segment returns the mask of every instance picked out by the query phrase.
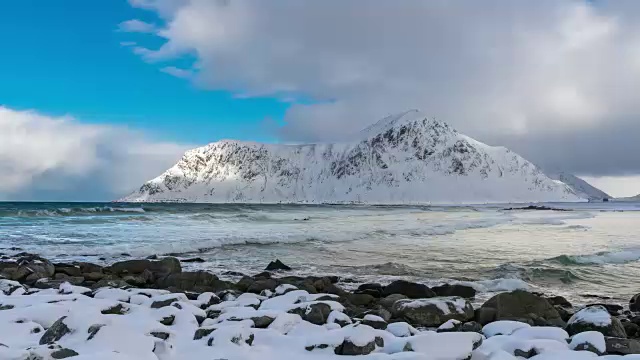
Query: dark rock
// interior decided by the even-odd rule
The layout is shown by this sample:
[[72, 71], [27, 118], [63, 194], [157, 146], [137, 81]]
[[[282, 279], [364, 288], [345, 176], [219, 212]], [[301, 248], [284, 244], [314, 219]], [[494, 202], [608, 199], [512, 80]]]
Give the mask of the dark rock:
[[210, 334], [216, 329], [214, 328], [200, 328], [196, 330], [193, 340], [198, 340], [208, 336]]
[[82, 276], [82, 272], [80, 268], [76, 266], [69, 264], [59, 263], [55, 263], [57, 264], [54, 264], [55, 273], [58, 274], [63, 274], [74, 277]]
[[476, 294], [476, 290], [472, 287], [458, 284], [449, 285], [451, 284], [443, 284], [445, 285], [438, 286], [431, 288], [438, 296], [456, 296], [466, 298], [474, 298]]
[[367, 325], [375, 329], [383, 330], [386, 329], [387, 325], [388, 325], [386, 321], [382, 320], [367, 319], [366, 316], [361, 322], [362, 325]]
[[170, 316], [163, 317], [159, 322], [164, 325], [167, 326], [169, 326], [173, 324], [175, 320], [175, 316], [173, 315], [168, 315]]
[[243, 276], [235, 285], [235, 287], [239, 290], [243, 292], [247, 292], [248, 288], [252, 285], [255, 280], [252, 278], [248, 276]]
[[88, 281], [99, 281], [105, 278], [105, 274], [101, 272], [91, 272], [89, 273], [84, 273], [82, 274], [85, 280]]
[[474, 317], [475, 321], [484, 326], [485, 325], [492, 322], [496, 321], [496, 318], [497, 310], [493, 308], [486, 308], [482, 307], [480, 308], [475, 310], [475, 312]]
[[154, 255], [147, 256], [145, 259], [150, 260], [156, 260], [158, 259], [158, 255], [154, 254]]
[[[447, 321], [452, 319], [464, 322], [474, 318], [474, 310], [471, 304], [467, 301], [458, 297], [445, 297], [443, 298], [412, 300], [407, 299], [398, 301], [394, 304], [392, 313], [394, 318], [401, 319], [415, 326], [434, 327], [438, 327]], [[440, 308], [443, 304], [450, 310], [445, 312]], [[464, 305], [462, 308], [458, 305], [462, 302]]]
[[381, 305], [385, 308], [391, 310], [396, 301], [404, 299], [408, 299], [406, 295], [398, 294], [392, 294], [385, 297], [379, 301], [380, 305]]
[[461, 328], [463, 323], [462, 322], [453, 320], [453, 324], [450, 324], [453, 326], [449, 326], [445, 328], [442, 326], [437, 328], [436, 331], [436, 332], [440, 333], [445, 332], [459, 332]]
[[0, 263], [0, 276], [3, 276], [11, 280], [14, 280], [29, 284], [33, 284], [38, 280], [42, 278], [49, 278], [53, 276], [55, 272], [55, 267], [50, 261], [34, 254], [24, 253], [20, 253], [16, 262]]
[[353, 305], [360, 306], [366, 306], [371, 304], [375, 302], [376, 298], [370, 295], [366, 294], [351, 294], [353, 295], [349, 296], [349, 300]]
[[162, 340], [166, 340], [169, 338], [170, 334], [165, 332], [150, 332], [149, 334], [153, 336]]
[[50, 355], [53, 359], [62, 359], [76, 356], [80, 355], [77, 352], [71, 349], [66, 348], [62, 348], [52, 352]]
[[301, 316], [304, 320], [316, 325], [324, 325], [327, 321], [327, 319], [331, 311], [331, 307], [324, 303], [315, 303], [309, 305], [289, 310], [289, 313], [297, 314]]
[[71, 331], [64, 322], [64, 318], [65, 320], [67, 316], [63, 316], [56, 321], [49, 329], [47, 329], [40, 339], [38, 344], [43, 345], [53, 343], [60, 340], [62, 337], [71, 332]]
[[181, 262], [190, 263], [203, 263], [207, 261], [199, 257], [197, 257], [195, 258], [182, 259]]
[[636, 338], [640, 337], [640, 326], [635, 323], [627, 321], [622, 323], [624, 329], [627, 336], [627, 337], [632, 338]]
[[265, 269], [267, 271], [279, 271], [277, 270], [288, 271], [292, 268], [288, 266], [283, 263], [278, 259], [276, 259], [276, 260], [269, 263]]
[[413, 299], [424, 298], [429, 298], [437, 296], [430, 288], [425, 285], [411, 282], [403, 280], [396, 280], [390, 284], [385, 287], [383, 291], [382, 296], [386, 297], [386, 296], [394, 294], [401, 294]]
[[85, 279], [84, 277], [80, 276], [71, 276], [61, 273], [56, 273], [54, 276], [54, 280], [59, 280], [64, 282], [68, 282], [73, 285], [80, 285], [84, 283]]
[[372, 340], [366, 344], [362, 346], [354, 344], [351, 340], [347, 338], [343, 342], [340, 346], [336, 347], [334, 351], [336, 355], [367, 355], [373, 352], [376, 348], [376, 346], [384, 346], [384, 342], [382, 338], [376, 338]]
[[138, 260], [128, 260], [114, 263], [108, 268], [111, 273], [121, 276], [124, 275], [136, 275], [141, 274], [146, 270], [152, 273], [155, 278], [161, 278], [169, 275], [181, 273], [182, 271], [179, 260], [173, 257], [166, 257], [156, 261], [142, 259]]
[[577, 344], [573, 349], [573, 350], [578, 351], [588, 351], [594, 353], [599, 356], [604, 354], [597, 348], [597, 347], [592, 344], [588, 342], [584, 342], [584, 343]]
[[176, 297], [175, 298], [171, 298], [164, 300], [155, 301], [151, 304], [150, 308], [155, 309], [161, 308], [167, 306], [169, 306], [175, 302], [181, 301], [180, 300], [180, 299]]
[[257, 328], [267, 328], [275, 319], [271, 317], [267, 316], [262, 316], [258, 317], [254, 317], [250, 319], [254, 322], [254, 327]]
[[279, 282], [274, 279], [265, 279], [263, 280], [257, 280], [252, 283], [247, 289], [247, 292], [258, 294], [264, 290], [267, 290], [274, 291], [275, 289], [279, 284]]
[[104, 314], [123, 315], [127, 312], [128, 308], [127, 310], [122, 304], [118, 304], [116, 305], [111, 307], [107, 309], [102, 310], [101, 313]]
[[[590, 306], [581, 310], [570, 319], [565, 330], [567, 331], [569, 335], [574, 335], [586, 331], [596, 331], [600, 332], [606, 336], [623, 338], [627, 337], [625, 330], [620, 320], [611, 316], [603, 306], [595, 305], [597, 306]], [[604, 318], [609, 317], [611, 321], [609, 325], [597, 325], [590, 322], [582, 321], [582, 320], [580, 320], [586, 316], [587, 318], [596, 316], [599, 318]]]
[[638, 340], [622, 338], [612, 337], [605, 337], [606, 349], [607, 354], [621, 355], [640, 354], [640, 343]]
[[354, 291], [354, 294], [366, 294], [378, 298], [382, 297], [382, 295], [384, 288], [381, 284], [377, 283], [366, 283], [368, 284], [364, 284], [360, 285], [356, 291]]
[[253, 276], [253, 279], [256, 280], [272, 279], [272, 276], [270, 272], [266, 271], [264, 271]]
[[86, 262], [82, 262], [78, 264], [78, 265], [81, 271], [81, 273], [101, 273], [103, 272], [103, 268], [102, 266], [91, 263]]
[[[556, 326], [564, 326], [565, 324], [557, 310], [545, 299], [541, 297], [522, 290], [518, 290], [511, 292], [503, 293], [496, 295], [483, 304], [481, 308], [486, 309], [495, 309], [495, 318], [492, 320], [516, 320], [520, 321], [528, 319], [532, 320], [531, 313], [539, 317]], [[489, 317], [485, 317], [484, 319], [476, 318], [479, 323], [483, 324]]]
[[565, 322], [569, 321], [569, 320], [575, 313], [575, 311], [571, 308], [563, 307], [565, 306], [554, 305], [554, 307], [558, 312], [562, 320]]
[[87, 341], [93, 339], [93, 338], [104, 325], [105, 324], [97, 324], [90, 326], [88, 329], [89, 337], [88, 335]]
[[621, 315], [622, 311], [624, 310], [623, 306], [616, 304], [615, 304], [593, 303], [595, 304], [591, 304], [587, 305], [587, 307], [592, 306], [601, 306], [605, 308], [609, 313], [609, 314], [613, 316], [617, 316]]
[[231, 288], [232, 284], [220, 280], [213, 274], [203, 271], [197, 271], [195, 272], [187, 272], [175, 273], [156, 281], [156, 286], [167, 289], [171, 287], [182, 291], [201, 292], [214, 292]]
[[245, 274], [235, 271], [226, 271], [222, 273], [222, 275], [229, 276], [246, 276]]
[[559, 306], [567, 308], [572, 308], [572, 304], [565, 298], [561, 296], [554, 296], [552, 297], [548, 297], [546, 298], [549, 303], [554, 306]]
[[635, 294], [631, 299], [629, 305], [629, 309], [634, 312], [640, 312], [640, 294]]
[[104, 287], [109, 287], [125, 289], [131, 287], [131, 285], [123, 280], [119, 279], [102, 279], [94, 284], [92, 287], [94, 289], [98, 289]]
[[473, 321], [468, 321], [470, 322], [463, 323], [459, 330], [462, 332], [473, 332], [482, 333], [482, 329], [483, 327], [480, 323]]

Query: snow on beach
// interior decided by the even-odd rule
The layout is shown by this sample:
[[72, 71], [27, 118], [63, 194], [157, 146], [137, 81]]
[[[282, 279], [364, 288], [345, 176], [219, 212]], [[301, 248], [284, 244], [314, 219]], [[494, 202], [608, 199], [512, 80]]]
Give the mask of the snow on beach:
[[[524, 358], [557, 360], [594, 358], [606, 351], [604, 336], [599, 332], [582, 332], [570, 337], [565, 330], [555, 327], [534, 327], [518, 321], [498, 321], [488, 324], [478, 332], [438, 332], [426, 329], [417, 329], [403, 321], [387, 324], [379, 316], [368, 315], [361, 321], [353, 321], [344, 313], [345, 309], [332, 294], [312, 294], [291, 286], [281, 287], [267, 296], [248, 293], [203, 293], [196, 297], [188, 297], [182, 293], [171, 293], [167, 290], [105, 287], [93, 290], [65, 282], [55, 289], [27, 288], [16, 281], [0, 280], [0, 360], [50, 359], [159, 360], [186, 359], [336, 359], [358, 354], [370, 359], [489, 360], [512, 360]], [[576, 314], [576, 321], [593, 321], [599, 325], [606, 324], [596, 310]], [[424, 303], [443, 307], [444, 301], [422, 299], [407, 303], [408, 307], [417, 307]], [[367, 321], [385, 323], [384, 329], [367, 325]], [[453, 308], [464, 305], [463, 300], [453, 300]], [[455, 321], [449, 321], [446, 330], [452, 330]], [[609, 355], [602, 358], [623, 358]], [[328, 316], [322, 317], [324, 311], [330, 312]], [[627, 355], [625, 359], [638, 358]]]

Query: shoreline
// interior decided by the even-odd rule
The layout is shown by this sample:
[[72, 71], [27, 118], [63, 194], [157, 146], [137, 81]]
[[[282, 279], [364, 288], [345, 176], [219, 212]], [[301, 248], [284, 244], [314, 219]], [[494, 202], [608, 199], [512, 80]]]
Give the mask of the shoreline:
[[[640, 310], [640, 298], [637, 305], [634, 298], [629, 307], [611, 303], [595, 303], [581, 307], [574, 306], [561, 296], [552, 296], [519, 290], [497, 294], [480, 305], [471, 304], [477, 292], [470, 286], [450, 284], [434, 287], [402, 280], [395, 281], [385, 286], [375, 283], [363, 284], [353, 291], [342, 289], [336, 276], [294, 276], [286, 274], [290, 269], [278, 260], [269, 264], [264, 272], [250, 276], [228, 270], [230, 275], [241, 277], [237, 282], [225, 281], [206, 271], [183, 271], [180, 261], [172, 257], [120, 261], [104, 266], [88, 263], [55, 263], [33, 254], [18, 253], [13, 260], [0, 260], [0, 297], [0, 359], [25, 359], [37, 355], [45, 359], [58, 358], [117, 359], [142, 358], [143, 353], [156, 359], [208, 358], [213, 353], [238, 359], [266, 355], [261, 353], [268, 344], [270, 351], [285, 352], [287, 342], [305, 342], [300, 348], [292, 347], [291, 351], [300, 351], [296, 358], [326, 353], [326, 359], [348, 355], [378, 354], [392, 360], [398, 354], [441, 351], [443, 356], [436, 359], [459, 359], [452, 351], [463, 351], [472, 359], [488, 359], [496, 349], [492, 339], [498, 333], [513, 338], [513, 345], [506, 339], [499, 349], [514, 357], [522, 351], [532, 356], [547, 350], [535, 341], [554, 341], [566, 335], [565, 342], [557, 341], [569, 351], [584, 349], [601, 354], [640, 353], [640, 318], [635, 312]], [[121, 337], [101, 338], [98, 329], [123, 326], [141, 342], [120, 346]], [[589, 345], [571, 347], [571, 340], [584, 337], [584, 331], [601, 335], [589, 335]], [[140, 357], [97, 356], [94, 350], [132, 354]], [[8, 336], [24, 330], [25, 324], [30, 324], [29, 334], [22, 334], [21, 341]], [[524, 346], [518, 335], [539, 332]], [[457, 346], [444, 348], [441, 342], [453, 341]], [[262, 343], [275, 336], [283, 343]], [[135, 319], [145, 324], [142, 329], [131, 323]], [[102, 339], [99, 345], [93, 338]]]

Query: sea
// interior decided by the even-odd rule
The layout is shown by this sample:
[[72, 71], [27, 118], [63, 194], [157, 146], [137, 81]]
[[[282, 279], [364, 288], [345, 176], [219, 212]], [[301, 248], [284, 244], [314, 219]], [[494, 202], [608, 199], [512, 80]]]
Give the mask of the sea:
[[577, 304], [607, 301], [625, 303], [640, 290], [640, 203], [558, 203], [540, 204], [554, 210], [522, 210], [529, 204], [446, 206], [289, 205], [177, 204], [79, 203], [6, 203], [0, 203], [0, 253], [10, 256], [21, 251], [36, 253], [57, 262], [87, 261], [102, 264], [128, 259], [170, 255], [183, 259], [199, 258], [205, 262], [184, 262], [183, 267], [188, 270], [208, 270], [225, 279], [238, 280], [238, 273], [251, 274], [260, 273], [271, 260], [279, 259], [294, 269], [292, 275], [339, 275], [342, 286], [350, 289], [366, 282], [388, 283], [396, 279], [405, 279], [432, 285], [447, 283], [461, 283], [473, 286], [479, 291], [478, 302], [498, 292], [519, 289], [564, 296]]

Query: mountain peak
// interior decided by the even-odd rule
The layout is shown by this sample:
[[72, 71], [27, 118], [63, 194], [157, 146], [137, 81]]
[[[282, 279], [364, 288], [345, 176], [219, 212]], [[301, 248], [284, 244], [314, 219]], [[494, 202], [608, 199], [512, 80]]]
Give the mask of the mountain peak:
[[434, 118], [430, 118], [423, 112], [417, 109], [413, 109], [391, 115], [390, 115], [367, 127], [360, 131], [360, 135], [363, 139], [374, 137], [385, 132], [390, 129], [405, 125], [409, 126], [421, 121], [423, 125], [431, 124], [429, 125], [435, 125], [443, 129], [449, 129], [449, 127], [446, 123], [438, 121]]
[[353, 142], [312, 144], [296, 146], [258, 143], [226, 140], [189, 151], [177, 164], [158, 177], [146, 183], [136, 192], [126, 197], [121, 201], [163, 201], [237, 203], [359, 203], [384, 204], [468, 203], [552, 201], [579, 201], [578, 197], [563, 183], [550, 179], [531, 163], [505, 148], [489, 146], [457, 132], [444, 123], [429, 118], [418, 110], [411, 110], [384, 118], [363, 130], [359, 139]]

